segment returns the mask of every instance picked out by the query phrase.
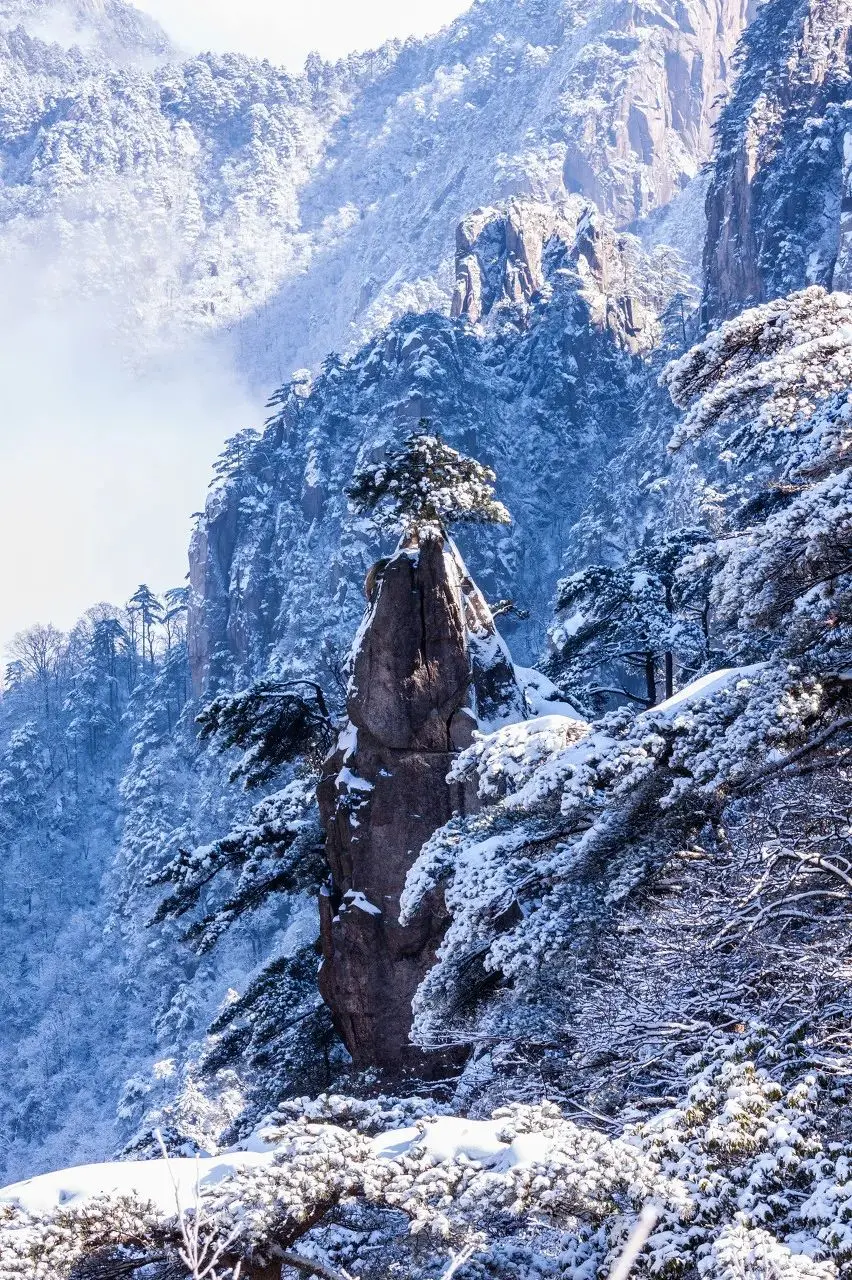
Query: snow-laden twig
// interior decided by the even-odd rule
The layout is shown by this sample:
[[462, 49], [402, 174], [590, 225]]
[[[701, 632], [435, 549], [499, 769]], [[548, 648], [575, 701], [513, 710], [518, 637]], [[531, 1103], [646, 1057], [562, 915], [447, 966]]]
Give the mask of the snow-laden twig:
[[318, 1261], [291, 1251], [287, 1251], [279, 1255], [282, 1266], [289, 1267], [306, 1274], [315, 1276], [322, 1280], [356, 1280], [344, 1268], [337, 1271]]
[[439, 1280], [451, 1280], [456, 1274], [470, 1259], [477, 1250], [477, 1246], [474, 1241], [458, 1252], [451, 1251], [450, 1256], [450, 1262], [442, 1274]]
[[[190, 1216], [182, 1205], [178, 1183], [173, 1171], [170, 1157], [160, 1131], [156, 1129], [155, 1136], [161, 1150], [174, 1191], [178, 1222], [182, 1243], [177, 1251], [192, 1280], [224, 1280], [224, 1273], [220, 1274], [219, 1268], [240, 1229], [236, 1226], [230, 1234], [217, 1240], [216, 1224], [205, 1216], [200, 1187], [200, 1166], [196, 1157], [195, 1205]], [[242, 1263], [238, 1262], [231, 1272], [231, 1280], [240, 1280]]]

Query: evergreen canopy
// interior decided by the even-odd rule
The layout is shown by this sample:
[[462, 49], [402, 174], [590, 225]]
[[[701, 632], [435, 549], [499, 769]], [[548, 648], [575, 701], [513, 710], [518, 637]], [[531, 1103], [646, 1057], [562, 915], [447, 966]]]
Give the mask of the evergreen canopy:
[[410, 532], [444, 528], [455, 523], [511, 523], [509, 512], [494, 496], [495, 473], [491, 469], [451, 448], [439, 435], [430, 432], [428, 420], [423, 419], [418, 430], [410, 435], [398, 449], [389, 451], [381, 461], [368, 463], [357, 470], [347, 493], [354, 510], [362, 514], [370, 514], [379, 526], [390, 532]]
[[324, 755], [333, 740], [333, 726], [322, 689], [311, 680], [285, 681], [262, 681], [237, 694], [222, 694], [204, 708], [197, 717], [202, 740], [210, 738], [221, 752], [236, 747], [245, 753], [231, 771], [231, 780], [242, 777], [248, 790], [272, 780], [283, 767], [306, 755]]

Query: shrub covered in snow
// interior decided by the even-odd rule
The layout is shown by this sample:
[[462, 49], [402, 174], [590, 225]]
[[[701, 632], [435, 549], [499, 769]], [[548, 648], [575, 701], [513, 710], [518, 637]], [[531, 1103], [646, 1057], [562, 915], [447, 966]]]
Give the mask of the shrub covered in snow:
[[[758, 1026], [738, 1036], [716, 1036], [686, 1064], [682, 1092], [614, 1135], [568, 1119], [553, 1103], [504, 1105], [486, 1121], [439, 1115], [421, 1102], [325, 1100], [264, 1131], [267, 1154], [218, 1163], [225, 1178], [198, 1162], [196, 1202], [180, 1208], [201, 1219], [233, 1267], [239, 1259], [251, 1267], [295, 1249], [304, 1269], [359, 1265], [360, 1274], [378, 1277], [404, 1266], [413, 1277], [434, 1275], [436, 1253], [464, 1248], [473, 1274], [542, 1275], [574, 1280], [609, 1274], [643, 1210], [653, 1206], [653, 1229], [636, 1267], [636, 1275], [692, 1275], [714, 1280], [757, 1274], [768, 1280], [837, 1280], [852, 1257], [852, 1146], [837, 1117], [843, 1091], [810, 1065], [801, 1044], [785, 1042]], [[62, 1201], [62, 1174], [10, 1189], [0, 1231], [0, 1276], [5, 1280], [68, 1276], [74, 1263], [88, 1256], [121, 1258], [123, 1275], [144, 1264], [176, 1258], [182, 1236], [176, 1205], [191, 1169], [139, 1165], [138, 1187], [160, 1186], [150, 1201], [109, 1191], [115, 1165], [76, 1174], [88, 1189], [69, 1207], [46, 1205], [50, 1196]], [[374, 1213], [368, 1244], [354, 1227], [363, 1212]], [[331, 1214], [343, 1230], [329, 1233], [324, 1220]]]

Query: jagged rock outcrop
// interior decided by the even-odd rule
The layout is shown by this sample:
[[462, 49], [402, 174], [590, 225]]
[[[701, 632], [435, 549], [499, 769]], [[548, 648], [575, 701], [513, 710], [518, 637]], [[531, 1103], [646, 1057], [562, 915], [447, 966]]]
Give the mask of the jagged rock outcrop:
[[600, 329], [609, 329], [625, 351], [646, 351], [656, 337], [655, 314], [641, 295], [641, 281], [626, 270], [625, 241], [599, 213], [595, 207], [577, 196], [557, 203], [513, 199], [506, 208], [478, 209], [458, 225], [456, 240], [456, 286], [452, 302], [452, 315], [476, 324], [501, 307], [523, 308], [535, 300], [556, 272], [573, 274], [589, 308], [591, 323]]
[[718, 156], [707, 202], [708, 232], [705, 254], [706, 283], [702, 318], [708, 326], [746, 307], [814, 283], [837, 289], [852, 287], [852, 29], [852, 10], [847, 0], [767, 0], [744, 37], [742, 70], [735, 92], [720, 124]]
[[474, 798], [445, 782], [454, 754], [469, 744], [477, 723], [524, 716], [523, 696], [485, 601], [468, 575], [453, 545], [432, 537], [398, 550], [371, 581], [372, 601], [355, 645], [347, 708], [349, 722], [326, 766], [318, 791], [332, 884], [321, 900], [322, 962], [319, 985], [357, 1067], [376, 1066], [392, 1071], [430, 1069], [409, 1041], [412, 997], [433, 961], [447, 922], [441, 896], [432, 894], [412, 923], [399, 924], [399, 902], [407, 873], [424, 841], [456, 811], [469, 809]]

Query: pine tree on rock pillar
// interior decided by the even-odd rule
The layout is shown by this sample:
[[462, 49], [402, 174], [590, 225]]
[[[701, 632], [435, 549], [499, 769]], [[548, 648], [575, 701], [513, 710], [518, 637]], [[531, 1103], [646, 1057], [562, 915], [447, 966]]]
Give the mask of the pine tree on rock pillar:
[[477, 722], [523, 715], [523, 700], [507, 650], [498, 636], [489, 609], [445, 531], [451, 521], [508, 522], [508, 512], [493, 498], [493, 474], [422, 429], [397, 452], [357, 473], [349, 495], [355, 507], [402, 534], [396, 553], [376, 566], [367, 579], [368, 611], [354, 645], [347, 701], [348, 721], [325, 767], [318, 791], [331, 879], [321, 899], [322, 953], [320, 988], [356, 1066], [422, 1074], [446, 1069], [446, 1059], [427, 1058], [409, 1042], [412, 996], [433, 962], [447, 923], [443, 901], [434, 894], [409, 925], [399, 924], [399, 903], [406, 876], [426, 838], [472, 801], [445, 780], [455, 754], [469, 743]]

